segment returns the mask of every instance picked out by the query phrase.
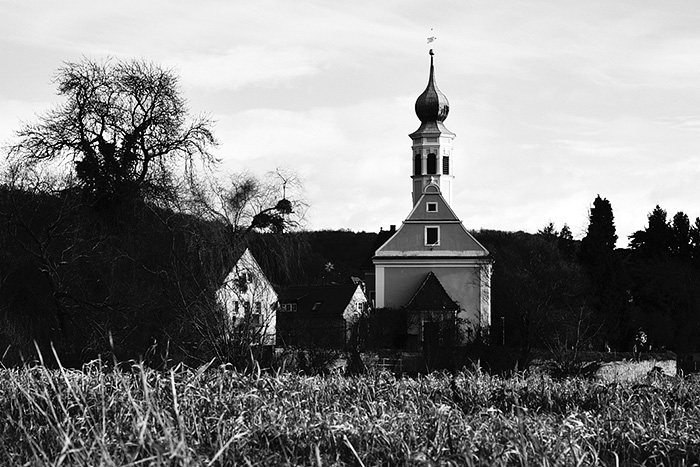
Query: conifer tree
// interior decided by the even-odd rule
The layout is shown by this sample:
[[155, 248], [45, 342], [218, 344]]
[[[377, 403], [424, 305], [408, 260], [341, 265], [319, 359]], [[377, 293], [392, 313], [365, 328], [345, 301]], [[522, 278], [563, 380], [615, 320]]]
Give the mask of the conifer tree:
[[611, 203], [607, 200], [597, 195], [589, 214], [589, 224], [586, 235], [583, 239], [581, 248], [582, 260], [589, 264], [614, 251], [617, 239], [616, 231]]
[[626, 288], [627, 278], [621, 262], [615, 253], [617, 238], [612, 207], [610, 201], [597, 195], [589, 214], [589, 224], [586, 236], [582, 239], [580, 256], [582, 262], [588, 271], [595, 291], [595, 302], [593, 306], [597, 312], [601, 322], [605, 324], [605, 337], [607, 344], [618, 347], [623, 347], [627, 331]]
[[691, 254], [691, 229], [689, 217], [680, 210], [674, 217], [671, 225], [672, 231], [672, 253], [677, 257], [685, 261], [690, 260]]
[[637, 231], [630, 236], [630, 246], [639, 257], [650, 259], [651, 258], [662, 258], [667, 256], [673, 251], [674, 237], [673, 230], [671, 225], [667, 219], [667, 211], [657, 205], [654, 209], [648, 216], [648, 226], [643, 230]]

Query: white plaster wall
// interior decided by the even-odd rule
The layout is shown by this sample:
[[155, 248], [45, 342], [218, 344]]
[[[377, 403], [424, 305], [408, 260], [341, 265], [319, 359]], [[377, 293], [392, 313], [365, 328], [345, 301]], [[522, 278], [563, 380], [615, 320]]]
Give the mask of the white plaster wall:
[[482, 293], [486, 291], [490, 292], [490, 274], [484, 275], [482, 266], [476, 265], [469, 267], [388, 267], [384, 269], [384, 306], [390, 308], [397, 308], [406, 305], [431, 271], [435, 274], [449, 295], [461, 307], [457, 317], [463, 327], [464, 335], [468, 327], [470, 332], [490, 325], [490, 298]]

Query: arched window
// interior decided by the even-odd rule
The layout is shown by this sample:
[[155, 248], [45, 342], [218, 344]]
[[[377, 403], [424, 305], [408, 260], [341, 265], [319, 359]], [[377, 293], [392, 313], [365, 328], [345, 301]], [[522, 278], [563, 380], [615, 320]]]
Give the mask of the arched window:
[[430, 153], [427, 157], [427, 174], [429, 175], [433, 175], [437, 174], [437, 157], [435, 153]]
[[420, 153], [416, 153], [414, 157], [414, 175], [420, 175], [422, 174], [421, 161], [421, 157]]
[[443, 168], [442, 173], [445, 175], [449, 175], [449, 169], [450, 171], [449, 164], [449, 156], [443, 156], [442, 161]]

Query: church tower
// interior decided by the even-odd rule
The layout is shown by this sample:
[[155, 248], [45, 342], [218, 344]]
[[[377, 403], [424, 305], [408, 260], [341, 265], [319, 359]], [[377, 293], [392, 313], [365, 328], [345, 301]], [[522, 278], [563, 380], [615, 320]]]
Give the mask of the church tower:
[[404, 309], [408, 316], [403, 336], [405, 350], [436, 349], [439, 344], [438, 328], [449, 329], [449, 323], [457, 326], [460, 345], [487, 329], [491, 322], [490, 294], [492, 263], [489, 253], [464, 226], [451, 207], [452, 182], [453, 178], [450, 157], [455, 134], [448, 130], [443, 123], [449, 113], [449, 102], [436, 85], [432, 49], [428, 86], [415, 102], [415, 111], [421, 123], [419, 128], [411, 134], [413, 163], [412, 184], [412, 210], [397, 231], [393, 229], [380, 238], [384, 241], [375, 251], [372, 260], [374, 272], [368, 288], [377, 308]]
[[416, 131], [409, 135], [412, 140], [412, 207], [416, 204], [423, 194], [426, 187], [432, 183], [438, 185], [443, 196], [447, 202], [451, 204], [452, 184], [453, 177], [451, 173], [450, 159], [452, 148], [452, 144], [455, 134], [448, 130], [443, 123], [449, 112], [449, 103], [446, 97], [436, 86], [433, 58], [434, 54], [431, 48], [430, 52], [430, 68], [428, 84], [424, 91], [417, 99], [415, 105], [415, 111], [422, 124]]

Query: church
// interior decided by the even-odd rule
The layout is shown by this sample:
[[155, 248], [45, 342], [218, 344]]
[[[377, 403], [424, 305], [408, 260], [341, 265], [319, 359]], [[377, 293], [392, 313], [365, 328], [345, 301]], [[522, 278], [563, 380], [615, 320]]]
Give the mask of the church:
[[424, 349], [443, 341], [445, 329], [457, 329], [456, 344], [463, 345], [488, 331], [491, 322], [490, 309], [490, 294], [492, 263], [489, 253], [467, 230], [451, 207], [454, 177], [451, 156], [455, 135], [443, 124], [449, 113], [449, 104], [445, 95], [438, 89], [435, 78], [434, 53], [430, 49], [430, 69], [427, 87], [415, 102], [415, 111], [421, 123], [418, 129], [409, 135], [412, 141], [411, 153], [412, 209], [400, 227], [381, 232], [378, 244], [365, 275], [368, 294], [376, 309], [405, 309], [407, 314], [405, 334], [407, 350]]

